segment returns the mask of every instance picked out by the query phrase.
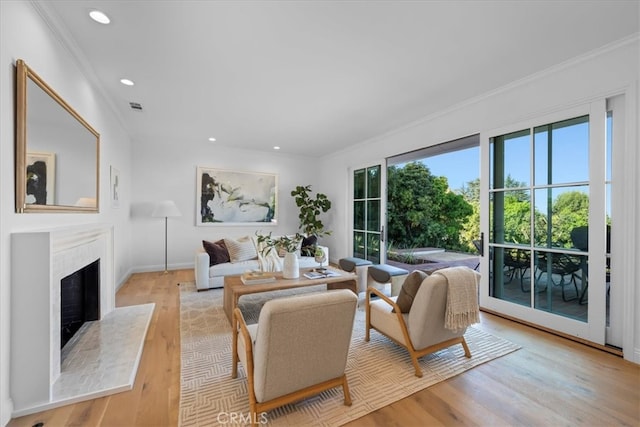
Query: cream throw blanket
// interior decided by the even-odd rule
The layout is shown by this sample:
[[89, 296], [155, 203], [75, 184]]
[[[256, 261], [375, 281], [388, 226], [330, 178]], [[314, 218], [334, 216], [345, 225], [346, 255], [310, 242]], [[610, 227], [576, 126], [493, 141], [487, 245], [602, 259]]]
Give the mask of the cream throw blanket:
[[445, 328], [454, 331], [459, 331], [475, 323], [480, 323], [478, 299], [478, 282], [480, 274], [463, 265], [462, 267], [452, 267], [436, 271], [432, 274], [439, 274], [445, 277], [448, 283], [448, 290], [445, 317]]
[[261, 271], [266, 272], [271, 272], [282, 271], [282, 261], [277, 252], [275, 248], [271, 248], [268, 252], [263, 251], [265, 247], [264, 243], [258, 243], [257, 239], [256, 237], [252, 237], [256, 250]]

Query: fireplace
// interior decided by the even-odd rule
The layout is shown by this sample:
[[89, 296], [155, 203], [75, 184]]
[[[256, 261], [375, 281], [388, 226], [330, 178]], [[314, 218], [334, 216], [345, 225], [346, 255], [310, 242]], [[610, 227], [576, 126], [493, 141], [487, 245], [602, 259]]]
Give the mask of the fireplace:
[[[115, 308], [113, 226], [104, 224], [88, 224], [59, 228], [12, 233], [11, 304], [11, 396], [13, 404], [12, 417], [18, 417], [64, 405], [132, 389], [143, 348], [146, 334], [154, 311], [154, 303]], [[71, 333], [81, 322], [85, 322], [69, 340]]]
[[[11, 340], [11, 392], [15, 413], [43, 407], [56, 401], [56, 387], [60, 383], [63, 354], [81, 334], [77, 333], [62, 351], [62, 318], [61, 283], [63, 279], [100, 259], [100, 263], [92, 274], [99, 275], [97, 303], [98, 322], [86, 322], [80, 333], [90, 325], [100, 323], [115, 310], [115, 288], [113, 258], [113, 230], [111, 225], [95, 224], [82, 225], [13, 233], [12, 237]], [[110, 341], [108, 345], [118, 349], [118, 342]], [[72, 359], [64, 357], [65, 361]]]
[[100, 318], [100, 261], [99, 259], [63, 278], [60, 282], [61, 313], [60, 332], [60, 350], [72, 338], [85, 322], [99, 320]]

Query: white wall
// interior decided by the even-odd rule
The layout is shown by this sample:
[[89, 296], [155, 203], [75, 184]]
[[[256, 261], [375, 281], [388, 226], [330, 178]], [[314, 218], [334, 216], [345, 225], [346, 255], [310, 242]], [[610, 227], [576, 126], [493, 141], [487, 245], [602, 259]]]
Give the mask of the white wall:
[[[623, 189], [628, 210], [617, 217], [625, 230], [625, 246], [629, 250], [620, 255], [624, 266], [625, 296], [628, 305], [625, 317], [625, 333], [629, 335], [625, 343], [625, 358], [640, 362], [640, 313], [640, 293], [634, 285], [640, 275], [639, 252], [640, 231], [633, 206], [640, 207], [640, 180], [636, 165], [640, 163], [640, 150], [638, 146], [638, 113], [639, 41], [637, 36], [620, 42], [510, 85], [494, 92], [468, 101], [456, 107], [439, 113], [404, 128], [362, 143], [323, 159], [324, 168], [320, 169], [320, 181], [323, 187], [332, 189], [328, 194], [334, 203], [335, 212], [349, 213], [350, 195], [346, 183], [350, 178], [350, 169], [373, 163], [397, 154], [506, 126], [586, 102], [625, 92], [627, 103], [627, 138], [623, 149], [626, 156], [625, 183], [616, 187]], [[346, 239], [351, 219], [346, 215], [335, 216], [330, 226], [335, 234], [326, 240], [334, 259], [352, 255]]]
[[[149, 217], [156, 201], [173, 198], [184, 216], [169, 220], [169, 261], [171, 267], [190, 267], [193, 263], [193, 255], [201, 240], [253, 234], [257, 227], [195, 227], [196, 165], [226, 169], [277, 173], [279, 178], [280, 224], [272, 229], [277, 233], [295, 231], [297, 227], [297, 210], [289, 193], [296, 185], [313, 184], [313, 190], [326, 193], [334, 206], [326, 217], [326, 226], [334, 232], [322, 242], [331, 246], [332, 262], [350, 254], [347, 236], [350, 220], [348, 213], [350, 168], [400, 153], [496, 128], [586, 101], [634, 89], [627, 97], [632, 104], [626, 150], [629, 154], [628, 164], [640, 164], [640, 150], [636, 147], [638, 139], [638, 39], [569, 63], [425, 119], [420, 122], [320, 160], [289, 156], [275, 152], [250, 152], [204, 142], [196, 147], [178, 140], [168, 147], [158, 148], [168, 141], [131, 141], [87, 76], [83, 74], [76, 58], [60, 42], [30, 3], [24, 1], [0, 2], [0, 100], [0, 302], [0, 424], [7, 424], [12, 408], [9, 393], [9, 336], [11, 277], [10, 236], [12, 232], [62, 225], [100, 222], [114, 225], [115, 255], [115, 276], [120, 284], [132, 271], [161, 270], [164, 262], [164, 220]], [[14, 214], [14, 62], [21, 57], [101, 134], [100, 189], [100, 214]], [[628, 239], [628, 277], [640, 277], [640, 238], [637, 225], [630, 223]], [[112, 209], [109, 203], [109, 166], [115, 166], [120, 172], [120, 209]], [[629, 167], [625, 173], [629, 187], [629, 206], [640, 210], [640, 192], [636, 168]], [[626, 326], [632, 333], [630, 348], [636, 352], [636, 362], [640, 362], [640, 314], [632, 313], [631, 320]], [[635, 292], [629, 304], [635, 312], [640, 305], [640, 292]]]
[[[2, 190], [0, 194], [0, 425], [6, 424], [11, 416], [12, 406], [9, 395], [11, 266], [10, 237], [13, 232], [40, 228], [89, 223], [108, 223], [114, 225], [116, 278], [119, 284], [124, 278], [123, 274], [131, 269], [131, 227], [129, 219], [130, 190], [122, 187], [120, 210], [111, 209], [108, 199], [109, 191], [109, 166], [114, 165], [119, 169], [124, 182], [130, 182], [130, 139], [110, 109], [82, 71], [78, 61], [51, 31], [49, 26], [28, 1], [1, 1], [0, 6], [0, 110], [0, 181]], [[101, 201], [99, 214], [16, 214], [14, 194], [14, 109], [15, 61], [22, 58], [89, 123], [101, 134], [100, 173], [100, 191]]]
[[[298, 228], [298, 210], [290, 193], [297, 185], [312, 185], [312, 191], [326, 192], [326, 186], [315, 186], [317, 161], [306, 157], [291, 156], [280, 152], [261, 152], [242, 150], [207, 142], [184, 144], [179, 141], [135, 141], [133, 151], [132, 192], [134, 196], [131, 211], [133, 228], [132, 261], [137, 271], [164, 270], [164, 219], [150, 217], [156, 202], [168, 199], [173, 200], [181, 211], [182, 217], [168, 219], [168, 269], [192, 267], [196, 250], [202, 247], [202, 240], [216, 240], [220, 238], [253, 235], [260, 230], [266, 233], [272, 231], [276, 234], [297, 232]], [[228, 170], [267, 173], [278, 174], [278, 225], [236, 226], [196, 226], [196, 166], [209, 167]]]

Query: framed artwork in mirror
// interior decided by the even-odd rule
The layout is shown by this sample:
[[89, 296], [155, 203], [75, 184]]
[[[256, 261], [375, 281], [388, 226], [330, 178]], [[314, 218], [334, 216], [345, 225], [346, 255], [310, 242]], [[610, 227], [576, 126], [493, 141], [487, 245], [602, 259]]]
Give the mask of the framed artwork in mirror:
[[252, 224], [277, 225], [277, 175], [268, 173], [234, 171], [203, 167], [197, 167], [196, 226], [235, 225], [248, 225]]
[[26, 188], [25, 203], [29, 205], [35, 204], [40, 205], [55, 204], [55, 153], [45, 152], [26, 152]]

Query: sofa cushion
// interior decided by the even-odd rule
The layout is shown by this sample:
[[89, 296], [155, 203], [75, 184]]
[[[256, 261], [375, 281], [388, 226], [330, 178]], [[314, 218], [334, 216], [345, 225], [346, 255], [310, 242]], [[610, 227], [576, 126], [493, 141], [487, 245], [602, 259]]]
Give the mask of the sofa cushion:
[[402, 313], [409, 313], [415, 297], [421, 284], [425, 278], [430, 276], [426, 273], [419, 270], [415, 270], [406, 277], [396, 301], [396, 303]]
[[255, 259], [257, 259], [257, 254], [255, 246], [252, 240], [248, 236], [237, 239], [225, 238], [224, 241], [230, 256], [230, 262], [235, 263]]
[[223, 239], [213, 242], [203, 240], [202, 242], [204, 250], [208, 253], [209, 257], [209, 264], [210, 266], [222, 263], [229, 262], [230, 258], [229, 253], [226, 247]]

